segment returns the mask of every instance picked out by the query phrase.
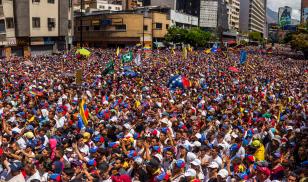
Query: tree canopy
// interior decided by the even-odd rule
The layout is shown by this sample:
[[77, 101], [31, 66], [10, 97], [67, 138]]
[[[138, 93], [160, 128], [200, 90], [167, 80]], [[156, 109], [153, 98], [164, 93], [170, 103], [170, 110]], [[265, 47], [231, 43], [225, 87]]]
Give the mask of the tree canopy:
[[200, 46], [205, 46], [209, 41], [213, 39], [213, 38], [210, 32], [208, 32], [204, 31], [199, 28], [183, 29], [184, 28], [175, 27], [171, 27], [168, 30], [168, 32], [165, 36], [165, 40], [168, 42], [179, 43], [183, 43], [192, 45], [197, 47]]

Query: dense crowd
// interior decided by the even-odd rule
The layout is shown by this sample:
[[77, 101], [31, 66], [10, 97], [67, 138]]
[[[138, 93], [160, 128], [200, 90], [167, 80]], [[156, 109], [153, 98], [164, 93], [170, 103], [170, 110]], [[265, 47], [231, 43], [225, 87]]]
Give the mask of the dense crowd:
[[[191, 51], [184, 60], [181, 51], [161, 50], [142, 54], [141, 65], [136, 65], [134, 61], [122, 64], [115, 50], [90, 49], [92, 53], [88, 58], [77, 56], [72, 52], [49, 56], [39, 56], [26, 59], [13, 57], [9, 60], [1, 60], [0, 101], [1, 128], [0, 143], [0, 181], [19, 182], [55, 181], [60, 182], [76, 181], [129, 182], [211, 182], [238, 181], [261, 182], [277, 181], [284, 182], [308, 181], [308, 162], [307, 153], [308, 139], [307, 118], [308, 110], [307, 85], [308, 60], [293, 60], [277, 56], [255, 53], [250, 50], [245, 64], [238, 64], [240, 57], [239, 50], [235, 49], [224, 52], [206, 54], [202, 51]], [[172, 89], [168, 88], [169, 79], [177, 74], [189, 79], [189, 87]], [[85, 101], [89, 115], [88, 124], [84, 127], [79, 127], [81, 100]], [[101, 74], [110, 60], [115, 61], [114, 74]], [[79, 69], [83, 70], [81, 86], [75, 83], [75, 72]], [[125, 68], [129, 67], [137, 75], [131, 76], [123, 74]], [[229, 66], [236, 67], [238, 71], [229, 70]], [[125, 54], [124, 48], [120, 54]], [[135, 50], [134, 57], [139, 52]]]

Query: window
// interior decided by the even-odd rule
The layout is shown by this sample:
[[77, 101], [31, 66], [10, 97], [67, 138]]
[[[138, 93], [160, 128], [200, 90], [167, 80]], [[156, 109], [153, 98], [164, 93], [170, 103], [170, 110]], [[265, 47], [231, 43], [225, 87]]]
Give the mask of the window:
[[89, 26], [85, 26], [85, 30], [88, 31], [89, 31]]
[[72, 6], [72, 0], [69, 0], [69, 8], [73, 7]]
[[2, 5], [2, 0], [0, 0], [0, 5]]
[[40, 3], [40, 0], [32, 0], [32, 3]]
[[55, 2], [55, 0], [48, 0], [48, 3], [54, 4]]
[[5, 31], [5, 22], [2, 18], [2, 20], [0, 20], [0, 33], [4, 33]]
[[156, 23], [155, 25], [156, 29], [162, 29], [162, 23]]
[[115, 29], [117, 30], [121, 30], [124, 31], [122, 30], [126, 31], [126, 24], [122, 24], [124, 25], [115, 25]]
[[147, 31], [148, 30], [148, 26], [146, 25], [144, 25], [144, 31]]
[[72, 20], [68, 20], [68, 29], [71, 29], [72, 27]]
[[166, 24], [166, 29], [169, 29], [169, 24]]
[[79, 25], [77, 28], [77, 31], [80, 31], [81, 29], [81, 27]]
[[9, 30], [9, 28], [14, 28], [14, 19], [10, 17], [11, 18], [6, 18], [6, 26]]
[[56, 25], [55, 18], [47, 18], [47, 22], [48, 30], [51, 31], [52, 31], [52, 29], [56, 27]]
[[110, 10], [113, 8], [110, 6], [107, 8]]
[[97, 30], [95, 31], [100, 30], [100, 26], [99, 25], [95, 25], [94, 27], [93, 25], [93, 30]]
[[35, 28], [40, 28], [40, 17], [32, 17], [32, 27]]

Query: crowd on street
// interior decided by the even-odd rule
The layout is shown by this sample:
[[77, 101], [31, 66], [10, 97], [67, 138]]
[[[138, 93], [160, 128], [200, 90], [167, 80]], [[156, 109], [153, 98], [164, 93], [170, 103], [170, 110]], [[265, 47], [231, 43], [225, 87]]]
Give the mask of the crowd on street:
[[[231, 49], [225, 52], [206, 53], [200, 50], [187, 52], [186, 56], [179, 50], [155, 50], [144, 53], [139, 50], [132, 50], [133, 60], [124, 62], [120, 58], [129, 50], [123, 49], [119, 52], [113, 49], [88, 49], [92, 54], [88, 57], [77, 55], [72, 51], [55, 55], [37, 56], [29, 58], [12, 57], [0, 61], [0, 115], [1, 119], [0, 144], [0, 181], [17, 182], [144, 182], [235, 182], [243, 181], [252, 182], [308, 182], [308, 134], [308, 97], [307, 93], [308, 64], [307, 60], [295, 60], [275, 55], [260, 53], [253, 48], [247, 47], [247, 59], [244, 64], [239, 64], [240, 56], [240, 49]], [[82, 71], [80, 84], [76, 82], [76, 70]], [[112, 60], [114, 64], [113, 70], [105, 72], [107, 65]], [[177, 76], [181, 79], [171, 80]], [[134, 60], [140, 55], [140, 60]]]

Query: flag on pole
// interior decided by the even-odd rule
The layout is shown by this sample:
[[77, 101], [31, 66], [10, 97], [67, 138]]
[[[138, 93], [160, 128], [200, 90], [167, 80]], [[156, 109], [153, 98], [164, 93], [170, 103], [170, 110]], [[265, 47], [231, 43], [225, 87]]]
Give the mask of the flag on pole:
[[174, 47], [173, 49], [172, 47], [171, 51], [174, 56], [175, 54]]
[[120, 50], [119, 46], [118, 48], [117, 46], [116, 55], [119, 56]]
[[[83, 125], [86, 126], [88, 125], [89, 112], [88, 111], [86, 103], [86, 100], [83, 98], [80, 103], [79, 108], [79, 114]], [[81, 124], [80, 126], [82, 126]]]
[[102, 73], [102, 76], [105, 76], [109, 74], [113, 74], [114, 72], [114, 63], [112, 60], [108, 63], [107, 63], [106, 67]]
[[122, 58], [122, 63], [127, 63], [132, 61], [133, 60], [133, 56], [132, 51], [129, 51], [129, 52], [123, 55]]
[[204, 52], [207, 54], [211, 53], [211, 49], [206, 49]]
[[187, 48], [185, 46], [183, 49], [183, 59], [187, 59]]
[[247, 56], [247, 52], [243, 50], [240, 52], [240, 64], [244, 64], [246, 62]]
[[135, 58], [135, 60], [134, 61], [137, 66], [140, 66], [141, 64], [141, 57], [140, 52]]

